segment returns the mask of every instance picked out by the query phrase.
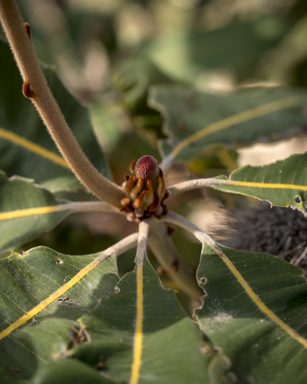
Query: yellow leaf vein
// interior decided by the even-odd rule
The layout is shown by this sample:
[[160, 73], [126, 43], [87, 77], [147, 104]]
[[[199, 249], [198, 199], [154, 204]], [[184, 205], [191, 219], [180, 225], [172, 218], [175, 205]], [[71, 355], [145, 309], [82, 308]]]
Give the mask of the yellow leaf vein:
[[53, 152], [44, 148], [39, 145], [32, 142], [12, 132], [0, 128], [0, 138], [4, 139], [13, 143], [31, 152], [52, 162], [65, 168], [69, 169], [69, 167], [65, 160], [60, 156]]
[[200, 130], [189, 136], [183, 140], [174, 148], [170, 154], [170, 158], [175, 158], [182, 150], [191, 144], [212, 134], [221, 131], [237, 124], [257, 118], [280, 110], [302, 104], [303, 99], [297, 96], [293, 96], [274, 101], [255, 108], [250, 109], [216, 122]]

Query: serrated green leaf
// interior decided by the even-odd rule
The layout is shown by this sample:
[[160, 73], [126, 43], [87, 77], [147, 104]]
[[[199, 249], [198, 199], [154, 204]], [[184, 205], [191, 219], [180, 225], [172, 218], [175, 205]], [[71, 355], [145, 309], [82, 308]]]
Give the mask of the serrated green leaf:
[[[117, 285], [117, 294], [102, 301], [97, 309], [81, 318], [83, 324], [87, 324], [87, 330], [93, 340], [91, 344], [83, 344], [73, 350], [72, 356], [81, 360], [92, 366], [96, 364], [103, 355], [104, 371], [119, 382], [142, 383], [176, 383], [181, 384], [206, 382], [206, 374], [205, 369], [208, 359], [200, 353], [201, 341], [196, 327], [186, 315], [178, 304], [173, 291], [167, 290], [161, 286], [158, 277], [146, 258], [144, 262], [144, 270], [130, 273], [123, 277]], [[141, 334], [137, 335], [143, 341], [136, 346], [136, 326], [139, 322], [139, 303], [143, 303]], [[138, 353], [140, 358], [139, 365], [135, 364]], [[143, 288], [140, 293], [140, 285], [142, 281]], [[137, 376], [138, 380], [134, 381]]]
[[50, 230], [64, 219], [70, 212], [68, 208], [68, 204], [57, 200], [52, 193], [41, 187], [34, 184], [32, 180], [19, 177], [13, 177], [8, 179], [4, 173], [0, 171], [0, 231], [1, 235], [0, 240], [0, 253], [9, 250], [11, 250], [24, 243], [34, 238], [44, 231]]
[[147, 52], [150, 58], [168, 74], [176, 78], [195, 82], [195, 77], [206, 70], [221, 67], [227, 67], [239, 69], [245, 66], [253, 64], [260, 57], [262, 53], [276, 44], [283, 37], [289, 26], [285, 19], [275, 16], [267, 16], [251, 22], [239, 22], [233, 23], [223, 28], [210, 31], [181, 31], [171, 35], [163, 36], [155, 41], [148, 47]]
[[307, 153], [300, 155], [293, 155], [285, 160], [278, 161], [275, 163], [263, 166], [245, 166], [233, 172], [223, 184], [212, 185], [213, 188], [223, 191], [241, 194], [254, 197], [261, 200], [268, 200], [273, 205], [286, 207], [291, 206], [306, 212], [307, 208]]
[[[16, 175], [33, 178], [38, 183], [45, 185], [49, 190], [54, 191], [64, 190], [73, 191], [80, 188], [80, 183], [68, 168], [49, 135], [31, 101], [22, 95], [22, 81], [11, 52], [7, 44], [0, 40], [0, 123], [0, 166], [9, 176]], [[110, 178], [109, 167], [107, 161], [100, 149], [95, 138], [87, 109], [79, 104], [68, 92], [58, 79], [54, 71], [49, 67], [43, 65], [43, 70], [50, 88], [78, 142], [94, 166], [106, 176]]]
[[[48, 298], [58, 289], [76, 277], [77, 273], [90, 264], [100, 254], [81, 256], [71, 256], [60, 254], [43, 246], [31, 250], [24, 255], [15, 254], [5, 259], [0, 260], [0, 304], [1, 308], [0, 329], [0, 363], [10, 376], [14, 375], [16, 379], [32, 381], [33, 375], [42, 367], [58, 358], [67, 351], [68, 343], [74, 336], [73, 326], [78, 327], [75, 322], [78, 318], [96, 307], [102, 298], [114, 292], [114, 287], [118, 280], [116, 262], [115, 258], [111, 257], [76, 281], [74, 285], [62, 295], [63, 301], [59, 301], [54, 298], [50, 305], [43, 307], [27, 322], [21, 321], [21, 317]], [[17, 324], [15, 331], [7, 336], [4, 331], [11, 324]]]
[[306, 380], [307, 338], [306, 318], [307, 306], [307, 285], [302, 270], [273, 256], [259, 253], [252, 253], [233, 250], [225, 247], [221, 247], [224, 253], [222, 257], [217, 256], [213, 249], [205, 245], [203, 250], [201, 262], [197, 274], [199, 281], [203, 284], [207, 294], [203, 308], [197, 311], [197, 314], [201, 328], [214, 344], [222, 349], [224, 354], [230, 358], [232, 364], [230, 369], [237, 377], [237, 382], [244, 384], [250, 383], [261, 384], [265, 383], [276, 384], [285, 384], [291, 382], [298, 384], [304, 384]]
[[255, 142], [265, 138], [276, 139], [282, 134], [291, 130], [293, 134], [307, 122], [303, 107], [307, 102], [307, 93], [303, 91], [280, 88], [254, 88], [226, 94], [203, 93], [186, 87], [166, 86], [153, 86], [149, 99], [149, 104], [160, 111], [165, 119], [165, 132], [168, 136], [167, 140], [161, 141], [161, 151], [164, 158], [164, 165], [168, 165], [173, 161], [181, 162], [190, 160], [199, 154], [209, 145], [221, 143], [233, 147]]

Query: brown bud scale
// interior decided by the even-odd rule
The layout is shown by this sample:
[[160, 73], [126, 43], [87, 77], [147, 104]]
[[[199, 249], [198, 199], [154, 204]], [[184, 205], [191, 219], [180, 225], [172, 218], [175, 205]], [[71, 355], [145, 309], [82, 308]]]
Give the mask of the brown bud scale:
[[27, 21], [26, 23], [25, 21], [24, 26], [29, 37], [31, 40], [31, 28], [29, 23]]
[[35, 95], [34, 91], [32, 90], [28, 79], [26, 79], [23, 84], [22, 89], [23, 95], [27, 98], [33, 98]]

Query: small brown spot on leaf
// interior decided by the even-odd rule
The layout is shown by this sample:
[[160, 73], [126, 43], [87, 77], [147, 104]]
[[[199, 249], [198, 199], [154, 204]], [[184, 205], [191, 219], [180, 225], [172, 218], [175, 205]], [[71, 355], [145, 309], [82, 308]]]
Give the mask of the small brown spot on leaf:
[[99, 359], [99, 361], [93, 368], [97, 370], [97, 369], [101, 369], [101, 368], [105, 367], [105, 365], [103, 361], [104, 357], [103, 359], [103, 355], [101, 355]]
[[68, 300], [70, 300], [69, 296], [68, 296], [64, 298], [58, 298], [57, 300], [60, 302], [64, 302]]

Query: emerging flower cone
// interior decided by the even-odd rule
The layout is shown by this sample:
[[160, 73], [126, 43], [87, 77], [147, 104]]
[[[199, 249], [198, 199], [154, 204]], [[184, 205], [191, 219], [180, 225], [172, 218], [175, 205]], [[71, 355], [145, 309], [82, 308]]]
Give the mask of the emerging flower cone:
[[123, 206], [123, 211], [128, 212], [127, 218], [131, 221], [139, 221], [145, 218], [151, 217], [153, 214], [158, 217], [166, 213], [167, 211], [166, 205], [162, 203], [168, 196], [165, 187], [163, 172], [156, 160], [151, 156], [146, 155], [130, 163], [130, 170], [133, 176], [127, 175], [125, 176], [126, 180], [123, 184], [123, 188], [127, 196], [120, 201]]

